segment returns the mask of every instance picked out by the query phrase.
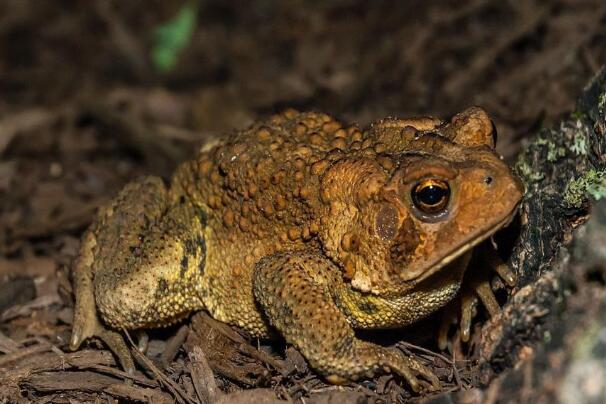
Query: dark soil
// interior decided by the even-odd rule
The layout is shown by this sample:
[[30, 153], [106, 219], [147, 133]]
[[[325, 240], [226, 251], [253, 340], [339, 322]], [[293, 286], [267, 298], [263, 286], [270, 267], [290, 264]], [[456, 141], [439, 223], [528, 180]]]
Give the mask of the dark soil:
[[[606, 61], [606, 3], [602, 0], [560, 0], [498, 1], [494, 0], [422, 1], [199, 1], [194, 34], [173, 68], [162, 73], [152, 61], [153, 31], [175, 16], [185, 3], [152, 0], [132, 2], [108, 0], [74, 1], [0, 0], [0, 395], [9, 401], [62, 402], [107, 400], [169, 402], [271, 402], [276, 398], [322, 403], [362, 400], [403, 402], [413, 397], [405, 383], [389, 375], [341, 388], [330, 386], [314, 373], [296, 350], [280, 343], [251, 341], [202, 313], [173, 328], [151, 331], [147, 355], [136, 355], [141, 370], [133, 376], [124, 374], [100, 342], [93, 341], [75, 354], [66, 349], [71, 329], [73, 299], [69, 270], [82, 234], [98, 206], [109, 200], [128, 180], [145, 173], [167, 177], [179, 162], [193, 155], [202, 143], [288, 107], [318, 110], [364, 125], [382, 117], [427, 114], [447, 117], [473, 104], [488, 109], [499, 132], [498, 150], [512, 163], [530, 135], [569, 116], [584, 86]], [[510, 362], [484, 380], [471, 348], [458, 346], [440, 354], [431, 339], [433, 320], [393, 337], [401, 349], [416, 353], [439, 374], [445, 392], [467, 390], [451, 396], [458, 400], [497, 402], [503, 392], [526, 400], [544, 396], [510, 387], [527, 385], [527, 373], [518, 379], [492, 379], [514, 364]], [[584, 327], [600, 306], [590, 303], [604, 300], [605, 272], [599, 260], [587, 276], [577, 271], [570, 276], [570, 323]], [[542, 353], [537, 370], [557, 378], [564, 359]], [[532, 368], [532, 349], [518, 358]], [[556, 336], [562, 346], [571, 346], [567, 334]], [[504, 289], [498, 297], [508, 300]], [[368, 338], [384, 338], [373, 333]]]

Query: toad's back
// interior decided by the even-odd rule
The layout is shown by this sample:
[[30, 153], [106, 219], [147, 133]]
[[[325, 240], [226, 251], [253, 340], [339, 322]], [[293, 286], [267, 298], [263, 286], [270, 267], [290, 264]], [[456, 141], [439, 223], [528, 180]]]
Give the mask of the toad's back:
[[303, 247], [318, 248], [317, 234], [322, 210], [326, 208], [321, 193], [320, 178], [330, 165], [345, 156], [351, 157], [356, 155], [374, 157], [381, 148], [356, 126], [344, 127], [326, 114], [286, 112], [266, 122], [259, 123], [244, 131], [237, 132], [211, 148], [203, 149], [195, 160], [184, 163], [175, 174], [172, 185], [179, 184], [189, 199], [206, 214], [206, 226], [205, 230], [206, 258], [201, 286], [204, 304], [216, 319], [239, 325], [254, 335], [266, 336], [268, 332], [265, 321], [260, 318], [252, 293], [252, 274], [256, 261], [277, 251], [298, 249]]

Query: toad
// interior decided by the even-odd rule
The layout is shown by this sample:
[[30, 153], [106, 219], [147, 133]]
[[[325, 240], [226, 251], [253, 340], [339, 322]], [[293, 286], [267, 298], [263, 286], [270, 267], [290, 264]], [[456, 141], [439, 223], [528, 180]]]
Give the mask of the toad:
[[[510, 222], [524, 193], [521, 183], [495, 151], [493, 124], [483, 109], [474, 106], [444, 122], [436, 118], [386, 119], [375, 122], [366, 130], [344, 125], [325, 114], [289, 110], [202, 149], [195, 159], [179, 165], [168, 186], [158, 177], [143, 177], [127, 185], [108, 205], [102, 208], [85, 234], [73, 269], [76, 303], [71, 348], [76, 349], [86, 339], [97, 335], [114, 351], [127, 371], [135, 367], [120, 331], [170, 326], [197, 310], [207, 310], [213, 318], [239, 327], [252, 337], [269, 338], [277, 334], [296, 347], [316, 370], [334, 384], [391, 371], [403, 377], [415, 391], [439, 386], [436, 376], [411, 355], [356, 338], [353, 329], [388, 329], [410, 325], [451, 303], [461, 288], [473, 248]], [[475, 282], [475, 288], [489, 307], [496, 304], [487, 281]], [[505, 279], [512, 275], [501, 267]]]

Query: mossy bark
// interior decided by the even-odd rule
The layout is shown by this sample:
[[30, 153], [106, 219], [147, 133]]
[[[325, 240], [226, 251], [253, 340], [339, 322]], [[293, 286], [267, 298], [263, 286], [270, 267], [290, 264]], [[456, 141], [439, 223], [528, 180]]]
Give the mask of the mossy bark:
[[570, 259], [570, 248], [574, 230], [589, 218], [593, 200], [606, 197], [606, 96], [606, 68], [602, 70], [584, 90], [577, 104], [577, 110], [553, 129], [543, 129], [533, 137], [518, 158], [516, 169], [526, 184], [526, 194], [521, 207], [520, 235], [513, 248], [509, 263], [518, 275], [517, 286], [499, 316], [492, 319], [483, 326], [480, 347], [480, 383], [486, 386], [505, 369], [513, 366], [539, 341], [548, 340], [552, 330], [557, 327], [561, 312], [565, 309], [567, 290], [571, 286]]

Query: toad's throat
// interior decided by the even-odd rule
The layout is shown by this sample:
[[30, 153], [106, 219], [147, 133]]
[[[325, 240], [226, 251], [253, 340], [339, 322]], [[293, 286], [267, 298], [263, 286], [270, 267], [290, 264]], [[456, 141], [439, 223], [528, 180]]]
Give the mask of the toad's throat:
[[426, 270], [420, 272], [419, 276], [410, 280], [417, 284], [427, 279], [444, 267], [450, 264], [465, 253], [493, 235], [499, 230], [509, 225], [518, 209], [517, 205], [509, 215], [486, 230], [482, 233], [473, 235], [464, 242], [455, 247], [436, 262], [429, 263]]

